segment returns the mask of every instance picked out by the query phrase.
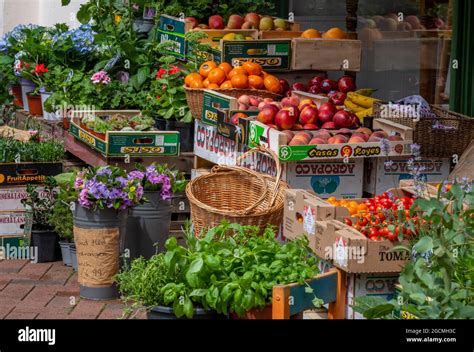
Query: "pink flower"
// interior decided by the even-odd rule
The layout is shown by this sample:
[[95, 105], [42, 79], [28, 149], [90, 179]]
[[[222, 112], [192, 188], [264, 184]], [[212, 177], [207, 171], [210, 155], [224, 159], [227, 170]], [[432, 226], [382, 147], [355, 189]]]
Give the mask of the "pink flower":
[[167, 72], [171, 75], [175, 74], [179, 72], [180, 72], [180, 68], [178, 66], [174, 66]]
[[167, 73], [167, 71], [165, 69], [161, 68], [160, 68], [157, 73], [156, 75], [156, 79], [160, 79], [163, 75]]
[[92, 82], [95, 84], [104, 84], [106, 85], [110, 83], [111, 82], [111, 78], [108, 75], [106, 71], [102, 70], [100, 71], [95, 73], [91, 78]]

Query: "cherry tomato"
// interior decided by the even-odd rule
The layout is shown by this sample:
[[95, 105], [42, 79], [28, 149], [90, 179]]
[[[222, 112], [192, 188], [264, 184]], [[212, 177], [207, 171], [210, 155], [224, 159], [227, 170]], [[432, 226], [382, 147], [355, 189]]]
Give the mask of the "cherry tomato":
[[387, 229], [388, 231], [386, 236], [385, 236], [388, 240], [393, 242], [397, 240], [397, 235], [396, 235], [391, 231]]
[[377, 216], [381, 223], [382, 222], [386, 220], [386, 219], [385, 215], [382, 213], [378, 213]]
[[389, 233], [389, 229], [386, 227], [382, 227], [384, 228], [379, 229], [379, 235], [383, 237], [387, 237], [388, 233]]
[[375, 227], [371, 227], [369, 231], [369, 237], [372, 238], [370, 237], [375, 237], [379, 236], [379, 232], [377, 228]]
[[357, 222], [358, 225], [362, 227], [365, 227], [368, 223], [368, 219], [365, 217], [361, 218], [359, 218]]

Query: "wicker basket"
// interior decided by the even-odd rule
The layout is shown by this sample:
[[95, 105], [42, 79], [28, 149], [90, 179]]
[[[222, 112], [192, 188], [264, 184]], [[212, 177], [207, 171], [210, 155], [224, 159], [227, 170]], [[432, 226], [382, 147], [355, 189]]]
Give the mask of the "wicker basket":
[[474, 119], [464, 115], [452, 112], [434, 105], [430, 105], [431, 111], [436, 117], [434, 118], [423, 118], [405, 117], [382, 116], [382, 103], [374, 103], [374, 116], [378, 118], [382, 117], [412, 128], [414, 137], [414, 142], [421, 146], [421, 155], [428, 157], [451, 157], [455, 154], [461, 156], [472, 140], [474, 140]]
[[[201, 119], [202, 116], [203, 106], [204, 89], [192, 89], [185, 86], [185, 91], [186, 95], [187, 103], [191, 111], [192, 115], [195, 119]], [[280, 100], [282, 96], [265, 90], [249, 89], [222, 89], [216, 90], [216, 92], [233, 97], [237, 98], [245, 94], [258, 96], [264, 98], [271, 98], [274, 100]]]
[[277, 156], [271, 151], [263, 147], [258, 147], [250, 150], [238, 159], [238, 163], [250, 154], [259, 151], [269, 154], [275, 159], [277, 167], [277, 174], [276, 178], [258, 173], [252, 170], [239, 166], [215, 166], [210, 174], [196, 178], [187, 185], [186, 194], [189, 200], [191, 209], [191, 216], [196, 237], [205, 229], [215, 227], [224, 219], [233, 223], [258, 226], [263, 230], [268, 224], [279, 226], [283, 219], [284, 195], [288, 185], [281, 180], [281, 166]]

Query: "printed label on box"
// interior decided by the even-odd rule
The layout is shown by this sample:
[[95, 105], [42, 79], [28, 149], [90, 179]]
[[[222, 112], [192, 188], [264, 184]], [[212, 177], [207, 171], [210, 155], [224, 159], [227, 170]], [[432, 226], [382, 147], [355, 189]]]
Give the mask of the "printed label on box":
[[304, 207], [304, 214], [303, 216], [304, 220], [303, 224], [305, 232], [311, 235], [315, 235], [315, 210], [310, 207], [306, 205]]
[[338, 264], [343, 267], [347, 267], [348, 266], [347, 259], [348, 261], [347, 254], [347, 241], [346, 241], [341, 237], [336, 237], [336, 240], [334, 246], [334, 259], [333, 257], [334, 262]]

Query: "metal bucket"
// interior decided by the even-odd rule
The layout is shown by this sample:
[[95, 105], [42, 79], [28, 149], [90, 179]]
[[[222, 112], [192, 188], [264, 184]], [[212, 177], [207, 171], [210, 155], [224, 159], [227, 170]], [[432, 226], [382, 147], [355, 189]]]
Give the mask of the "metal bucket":
[[[74, 212], [74, 226], [83, 229], [119, 229], [119, 247], [116, 248], [118, 256], [123, 250], [123, 244], [124, 232], [126, 228], [127, 215], [127, 211], [119, 211], [112, 209], [108, 209], [92, 211], [82, 207], [80, 205], [76, 204]], [[118, 298], [119, 296], [117, 288], [115, 284], [108, 286], [94, 287], [90, 287], [80, 284], [80, 296], [87, 299], [94, 300], [108, 300]], [[80, 249], [76, 241], [76, 249], [79, 253]]]
[[144, 196], [149, 202], [134, 207], [130, 211], [127, 224], [127, 229], [124, 242], [125, 250], [129, 250], [129, 259], [132, 260], [141, 256], [148, 260], [154, 255], [165, 250], [164, 245], [169, 236], [171, 216], [171, 200], [162, 200], [159, 192], [145, 192]]
[[69, 266], [73, 265], [72, 264], [72, 262], [70, 250], [71, 243], [66, 241], [59, 241], [59, 243], [61, 250], [62, 258], [64, 265]]

